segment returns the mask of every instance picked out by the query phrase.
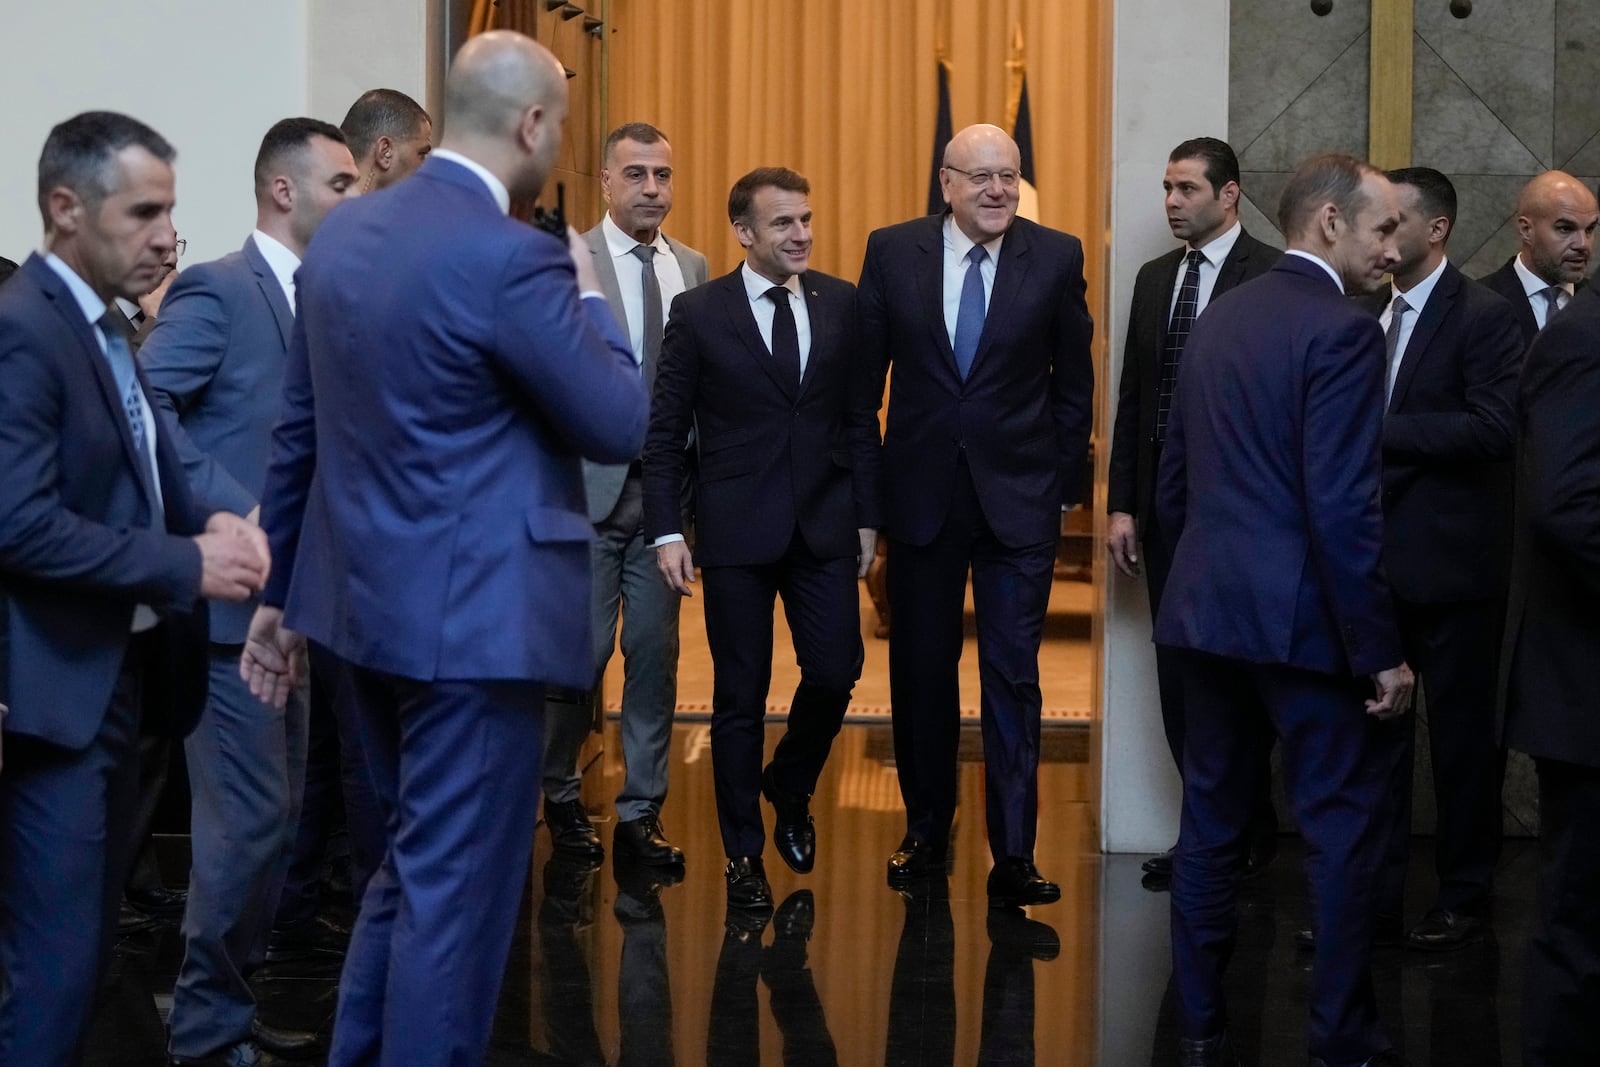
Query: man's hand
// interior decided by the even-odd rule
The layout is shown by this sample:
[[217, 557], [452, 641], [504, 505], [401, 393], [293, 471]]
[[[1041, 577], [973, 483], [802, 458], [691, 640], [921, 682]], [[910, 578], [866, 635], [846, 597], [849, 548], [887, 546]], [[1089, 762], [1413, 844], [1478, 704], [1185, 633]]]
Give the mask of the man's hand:
[[149, 320], [157, 318], [161, 304], [177, 274], [177, 270], [169, 270], [155, 288], [138, 298], [137, 304]]
[[580, 292], [604, 292], [594, 264], [594, 254], [577, 230], [568, 226], [569, 249], [577, 272], [577, 285]]
[[193, 538], [202, 553], [201, 595], [209, 599], [241, 601], [263, 589], [270, 569], [270, 554], [265, 536], [259, 528], [228, 512], [217, 512], [208, 519], [205, 533]]
[[1408, 665], [1403, 662], [1397, 666], [1377, 673], [1371, 676], [1376, 692], [1376, 697], [1365, 702], [1366, 712], [1381, 720], [1387, 720], [1403, 714], [1409, 709], [1414, 689], [1414, 676]]
[[662, 544], [656, 548], [658, 568], [668, 586], [683, 596], [688, 597], [694, 596], [688, 585], [695, 581], [693, 560], [687, 543], [681, 540]]
[[875, 528], [858, 528], [859, 550], [857, 579], [865, 578], [876, 555], [877, 539], [878, 535]]
[[261, 605], [253, 616], [241, 657], [240, 674], [258, 700], [280, 708], [284, 707], [289, 695], [305, 678], [305, 638], [282, 626], [282, 609]]
[[1125, 512], [1112, 512], [1109, 517], [1107, 544], [1113, 564], [1127, 577], [1138, 577], [1140, 570], [1137, 548], [1137, 537], [1135, 523], [1132, 515]]

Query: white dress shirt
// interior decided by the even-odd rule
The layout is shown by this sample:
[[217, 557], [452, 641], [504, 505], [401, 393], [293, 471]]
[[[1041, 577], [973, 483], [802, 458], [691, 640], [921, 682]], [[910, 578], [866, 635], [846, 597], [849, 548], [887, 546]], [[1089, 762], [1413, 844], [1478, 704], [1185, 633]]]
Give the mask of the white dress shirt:
[[[1196, 317], [1206, 308], [1212, 296], [1221, 266], [1236, 244], [1242, 231], [1242, 225], [1237, 220], [1233, 226], [1198, 249], [1191, 245], [1186, 246], [1185, 257], [1191, 251], [1200, 251], [1202, 258], [1199, 265], [1198, 291], [1195, 312]], [[1180, 262], [1169, 303], [1168, 320], [1170, 324], [1188, 267]]]
[[[642, 365], [645, 346], [644, 330], [643, 277], [644, 264], [632, 251], [640, 244], [619, 228], [608, 213], [602, 219], [601, 227], [617, 279], [631, 345], [636, 361]], [[669, 316], [672, 301], [687, 288], [681, 265], [659, 229], [651, 246], [657, 250], [653, 261], [661, 298], [661, 320], [664, 325]]]
[[1285, 254], [1299, 257], [1316, 264], [1333, 280], [1338, 287], [1341, 294], [1345, 292], [1343, 281], [1331, 265], [1321, 258], [1312, 253], [1296, 249], [1289, 249]]
[[[1547, 323], [1548, 303], [1544, 293], [1551, 285], [1527, 268], [1520, 253], [1514, 259], [1514, 268], [1523, 287], [1539, 329], [1543, 329]], [[1562, 294], [1558, 298], [1558, 311], [1565, 308], [1572, 298], [1574, 286], [1564, 283], [1560, 287]]]
[[296, 312], [296, 294], [294, 276], [300, 265], [302, 259], [276, 239], [257, 229], [252, 234], [258, 249], [272, 271], [284, 294], [291, 313]]
[[[967, 257], [975, 243], [955, 223], [953, 215], [945, 217], [943, 228], [943, 312], [948, 336], [953, 350], [963, 283], [970, 264]], [[1004, 234], [984, 244], [989, 255], [981, 265], [986, 312], [991, 297], [1001, 247]]]
[[1386, 336], [1394, 316], [1394, 299], [1403, 298], [1409, 308], [1402, 320], [1395, 349], [1387, 369], [1386, 388], [1386, 400], [1391, 399], [1400, 366], [1422, 310], [1426, 305], [1443, 273], [1448, 260], [1443, 258], [1438, 266], [1425, 278], [1405, 292], [1396, 291], [1389, 304], [1380, 316], [1380, 323]]
[[[741, 266], [741, 275], [762, 340], [770, 354], [772, 347], [772, 334], [775, 306], [765, 295], [775, 284], [754, 272], [747, 263]], [[808, 311], [798, 275], [791, 275], [782, 286], [790, 293], [789, 302], [794, 316], [798, 338], [802, 379], [808, 363], [811, 334]]]

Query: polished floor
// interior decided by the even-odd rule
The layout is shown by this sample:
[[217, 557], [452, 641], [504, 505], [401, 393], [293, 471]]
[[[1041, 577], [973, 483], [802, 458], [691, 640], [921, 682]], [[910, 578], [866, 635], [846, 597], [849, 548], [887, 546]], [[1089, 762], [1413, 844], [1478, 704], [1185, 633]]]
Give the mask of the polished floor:
[[[846, 726], [813, 803], [820, 844], [816, 873], [796, 877], [768, 853], [779, 913], [762, 928], [726, 925], [706, 726], [677, 727], [666, 829], [689, 854], [685, 878], [671, 886], [607, 863], [592, 871], [552, 861], [547, 834], [538, 830], [528, 890], [502, 994], [490, 1063], [565, 1065], [892, 1065], [1021, 1064], [1129, 1067], [1174, 1063], [1165, 894], [1141, 886], [1138, 856], [1101, 857], [1096, 851], [1083, 732], [1046, 730], [1038, 865], [1063, 886], [1063, 900], [1026, 916], [989, 913], [983, 892], [990, 860], [983, 839], [977, 737], [967, 739], [952, 875], [914, 894], [897, 893], [884, 886], [882, 863], [901, 835], [902, 819], [886, 727]], [[1493, 939], [1453, 955], [1380, 952], [1375, 974], [1385, 1017], [1413, 1066], [1481, 1067], [1516, 1064], [1521, 963], [1535, 880], [1532, 845], [1513, 841], [1502, 864]], [[1233, 1025], [1247, 1065], [1302, 1065], [1309, 958], [1292, 945], [1308, 911], [1293, 838], [1285, 837], [1279, 860], [1245, 895], [1239, 948], [1231, 970]], [[126, 937], [119, 946], [111, 990], [96, 1023], [91, 1063], [123, 1065], [161, 1064], [162, 1022], [182, 946], [171, 930]], [[333, 1008], [337, 963], [269, 967], [255, 980], [267, 1022], [325, 1029]], [[603, 754], [586, 773], [585, 795], [610, 843], [610, 799], [621, 780], [617, 759]], [[1428, 841], [1419, 838], [1413, 862], [1414, 909], [1427, 905]], [[172, 840], [169, 868], [182, 867]]]

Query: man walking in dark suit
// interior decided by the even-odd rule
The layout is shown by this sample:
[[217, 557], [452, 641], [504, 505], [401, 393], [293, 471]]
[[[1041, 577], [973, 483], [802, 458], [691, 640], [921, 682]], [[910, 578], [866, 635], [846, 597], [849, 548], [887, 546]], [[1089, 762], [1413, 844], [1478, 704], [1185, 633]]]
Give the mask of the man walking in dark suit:
[[[1452, 949], [1481, 939], [1500, 842], [1502, 756], [1495, 738], [1494, 701], [1510, 552], [1511, 468], [1522, 335], [1511, 307], [1501, 297], [1466, 279], [1445, 257], [1456, 209], [1455, 189], [1444, 175], [1427, 167], [1389, 171], [1401, 207], [1393, 292], [1380, 317], [1388, 348], [1387, 409], [1382, 430], [1384, 535], [1382, 563], [1391, 585], [1403, 651], [1425, 693], [1437, 817], [1435, 867], [1440, 881], [1435, 903], [1406, 937], [1412, 948]], [[1395, 937], [1400, 929], [1410, 834], [1414, 720], [1405, 715], [1386, 726], [1402, 749], [1396, 765], [1394, 823], [1377, 906], [1380, 939]]]
[[241, 600], [259, 588], [267, 574], [266, 545], [258, 530], [191, 497], [167, 422], [159, 417], [109, 303], [117, 296], [133, 299], [152, 288], [173, 245], [174, 151], [154, 130], [125, 115], [91, 111], [53, 128], [39, 160], [39, 204], [45, 227], [45, 253], [32, 255], [0, 293], [0, 520], [0, 704], [10, 706], [0, 730], [0, 1063], [74, 1064], [80, 1061], [91, 1008], [109, 952], [133, 844], [131, 826], [137, 791], [136, 739], [141, 729], [182, 735], [191, 728], [204, 702], [205, 597]]
[[1519, 253], [1498, 270], [1479, 280], [1507, 300], [1514, 309], [1526, 345], [1548, 322], [1553, 313], [1565, 307], [1587, 275], [1600, 214], [1595, 195], [1569, 174], [1552, 170], [1536, 176], [1525, 186], [1519, 199], [1516, 218], [1521, 247]]
[[[808, 268], [812, 240], [808, 181], [790, 169], [761, 167], [736, 181], [729, 195], [729, 218], [747, 257], [739, 268], [676, 299], [663, 342], [644, 457], [645, 535], [655, 544], [661, 573], [670, 587], [688, 597], [696, 562], [682, 536], [684, 445], [692, 422], [698, 435], [695, 554], [704, 578], [707, 639], [713, 661], [712, 759], [729, 907], [770, 914], [773, 901], [762, 858], [766, 837], [758, 799], [762, 794], [774, 805], [778, 855], [797, 873], [812, 870], [816, 848], [809, 803], [864, 661], [857, 582], [874, 555], [877, 499], [870, 466], [875, 437], [873, 414], [854, 391], [853, 286]], [[774, 603], [781, 595], [801, 672], [784, 735], [763, 770], [764, 718], [771, 675]]]
[[996, 126], [978, 125], [959, 131], [946, 150], [939, 180], [950, 212], [878, 230], [869, 237], [859, 292], [859, 343], [868, 374], [869, 403], [882, 403], [885, 376], [892, 370], [887, 426], [881, 450], [884, 531], [889, 539], [888, 592], [893, 612], [890, 663], [896, 765], [907, 814], [907, 833], [887, 865], [891, 886], [944, 870], [956, 803], [960, 702], [958, 664], [962, 650], [966, 583], [971, 570], [978, 636], [988, 837], [995, 864], [988, 884], [990, 903], [1002, 906], [1054, 902], [1060, 891], [1034, 867], [1041, 706], [1038, 660], [1063, 510], [1079, 496], [1092, 416], [1091, 322], [1084, 299], [1083, 256], [1079, 239], [1018, 218], [1020, 156], [1016, 144]]
[[360, 729], [372, 781], [386, 815], [387, 852], [362, 901], [341, 979], [330, 1063], [482, 1063], [529, 863], [537, 806], [544, 685], [590, 685], [593, 660], [591, 631], [570, 613], [590, 598], [588, 540], [579, 457], [624, 462], [641, 444], [648, 405], [630, 352], [600, 294], [588, 248], [570, 231], [567, 245], [506, 215], [512, 198], [530, 198], [542, 187], [559, 152], [568, 99], [563, 67], [548, 51], [520, 33], [496, 31], [475, 36], [458, 52], [445, 81], [447, 125], [440, 146], [412, 178], [330, 212], [296, 276], [298, 308], [261, 515], [279, 561], [256, 614], [241, 665], [257, 694], [279, 703], [298, 678], [300, 645], [309, 638], [343, 665], [339, 697]]
[[[618, 638], [619, 613], [625, 678], [621, 698], [621, 737], [626, 776], [616, 801], [618, 821], [614, 837], [618, 860], [630, 859], [659, 867], [683, 863], [683, 853], [665, 837], [658, 815], [667, 793], [669, 752], [676, 695], [680, 596], [663, 582], [643, 529], [642, 462], [623, 465], [583, 464], [588, 513], [597, 533], [591, 549], [595, 580], [590, 612], [595, 642], [595, 695]], [[660, 131], [645, 123], [628, 123], [611, 132], [604, 143], [601, 181], [608, 208], [600, 223], [584, 234], [607, 302], [628, 335], [647, 392], [655, 381], [666, 314], [678, 294], [707, 280], [706, 257], [667, 236], [659, 229], [673, 203], [672, 148]], [[604, 851], [579, 797], [578, 755], [593, 720], [593, 705], [586, 692], [581, 700], [564, 693], [547, 700], [544, 790], [544, 816], [556, 849], [597, 861]]]
[[1345, 296], [1374, 289], [1395, 262], [1396, 194], [1381, 172], [1347, 156], [1328, 155], [1302, 163], [1283, 192], [1278, 217], [1290, 250], [1267, 274], [1217, 299], [1188, 338], [1156, 489], [1159, 521], [1176, 538], [1173, 565], [1156, 625], [1156, 641], [1180, 650], [1186, 712], [1183, 815], [1172, 883], [1172, 952], [1180, 1007], [1181, 1063], [1187, 1067], [1234, 1062], [1227, 1044], [1223, 976], [1236, 934], [1238, 884], [1268, 743], [1238, 707], [1265, 704], [1278, 736], [1292, 810], [1304, 838], [1318, 946], [1309, 992], [1311, 1063], [1328, 1067], [1389, 1062], [1370, 979], [1374, 884], [1386, 837], [1393, 756], [1379, 720], [1405, 712], [1412, 687], [1379, 558], [1382, 539], [1379, 442], [1383, 399], [1383, 336], [1372, 316]]
[[[255, 228], [239, 252], [187, 269], [174, 284], [140, 357], [159, 406], [178, 422], [174, 438], [192, 488], [235, 514], [256, 519], [269, 461], [272, 431], [281, 410], [287, 344], [294, 328], [295, 270], [328, 210], [357, 192], [358, 172], [339, 128], [311, 118], [289, 118], [272, 125], [263, 138], [254, 166]], [[315, 1035], [276, 1030], [260, 1021], [247, 977], [262, 961], [297, 830], [304, 785], [307, 737], [306, 706], [296, 692], [280, 710], [253, 697], [237, 668], [255, 602], [211, 611], [208, 703], [186, 746], [192, 803], [190, 891], [183, 924], [185, 948], [170, 1015], [170, 1055], [179, 1063], [235, 1062], [254, 1042], [282, 1054], [311, 1051]]]
[[1521, 379], [1513, 559], [1506, 646], [1504, 743], [1533, 757], [1538, 770], [1541, 823], [1539, 905], [1529, 948], [1523, 1004], [1524, 1064], [1528, 1067], [1563, 1067], [1590, 1062], [1600, 1044], [1600, 1013], [1596, 1013], [1595, 976], [1600, 973], [1600, 915], [1594, 904], [1600, 893], [1600, 693], [1593, 668], [1600, 657], [1600, 618], [1594, 607], [1600, 595], [1600, 516], [1594, 504], [1600, 497], [1600, 358], [1600, 291], [1586, 285], [1526, 352]]
[[[1238, 216], [1239, 168], [1234, 150], [1223, 140], [1202, 137], [1183, 142], [1172, 151], [1163, 182], [1166, 217], [1174, 236], [1186, 244], [1142, 265], [1136, 279], [1128, 323], [1109, 467], [1107, 540], [1112, 563], [1129, 578], [1147, 574], [1152, 621], [1156, 615], [1171, 563], [1172, 544], [1159, 525], [1153, 504], [1155, 481], [1180, 360], [1190, 327], [1212, 299], [1269, 269], [1281, 253], [1245, 233]], [[1170, 751], [1181, 775], [1184, 726], [1181, 683], [1173, 655], [1158, 645], [1156, 657], [1161, 715]], [[1263, 776], [1247, 866], [1250, 873], [1260, 870], [1276, 851], [1276, 818], [1272, 805], [1269, 776]], [[1145, 872], [1170, 877], [1172, 851], [1144, 862]]]

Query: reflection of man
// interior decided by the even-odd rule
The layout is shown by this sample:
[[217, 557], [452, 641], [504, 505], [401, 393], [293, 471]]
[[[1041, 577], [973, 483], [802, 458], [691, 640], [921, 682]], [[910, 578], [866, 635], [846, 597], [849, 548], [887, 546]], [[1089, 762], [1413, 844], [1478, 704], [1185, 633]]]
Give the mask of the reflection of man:
[[547, 50], [520, 34], [500, 30], [476, 36], [458, 52], [444, 86], [450, 125], [439, 148], [412, 178], [332, 212], [297, 275], [298, 310], [262, 514], [280, 562], [253, 622], [242, 665], [257, 691], [280, 701], [296, 679], [297, 630], [343, 664], [340, 698], [357, 724], [387, 827], [386, 858], [368, 885], [344, 965], [331, 1062], [478, 1063], [483, 1059], [532, 847], [544, 684], [590, 685], [593, 657], [590, 629], [571, 622], [571, 606], [589, 601], [588, 541], [579, 456], [619, 463], [638, 453], [648, 411], [637, 368], [598, 290], [590, 253], [573, 232], [567, 246], [507, 216], [511, 199], [536, 195], [554, 164], [568, 107], [564, 69]]
[[[1173, 542], [1161, 528], [1153, 506], [1155, 480], [1179, 365], [1190, 327], [1214, 298], [1271, 268], [1279, 252], [1251, 237], [1239, 224], [1239, 165], [1231, 146], [1220, 140], [1204, 137], [1184, 142], [1172, 151], [1163, 181], [1165, 210], [1170, 229], [1186, 244], [1144, 264], [1137, 275], [1130, 311], [1109, 469], [1108, 496], [1108, 544], [1112, 562], [1125, 576], [1138, 577], [1142, 563], [1148, 578], [1152, 620], [1157, 613], [1170, 566]], [[1158, 645], [1156, 655], [1160, 708], [1169, 748], [1181, 775], [1184, 728], [1181, 680], [1172, 654]], [[1276, 850], [1276, 823], [1268, 777], [1263, 776], [1247, 870], [1258, 870]], [[1171, 875], [1171, 850], [1143, 863], [1148, 874]]]
[[1522, 190], [1517, 209], [1517, 225], [1521, 246], [1518, 253], [1500, 269], [1479, 280], [1513, 304], [1526, 343], [1548, 323], [1553, 309], [1563, 309], [1587, 274], [1600, 213], [1595, 196], [1576, 179], [1561, 171], [1548, 171], [1533, 178]]
[[1290, 802], [1305, 842], [1318, 944], [1311, 982], [1310, 1052], [1316, 1064], [1361, 1064], [1389, 1049], [1379, 1027], [1369, 970], [1375, 877], [1384, 842], [1391, 780], [1383, 769], [1388, 747], [1379, 720], [1404, 712], [1412, 689], [1378, 556], [1383, 538], [1379, 494], [1384, 339], [1373, 318], [1344, 294], [1372, 291], [1397, 258], [1395, 191], [1379, 171], [1346, 156], [1327, 155], [1304, 162], [1283, 191], [1278, 218], [1290, 250], [1269, 273], [1221, 297], [1196, 324], [1186, 346], [1158, 481], [1158, 521], [1177, 538], [1172, 569], [1156, 625], [1156, 641], [1181, 650], [1186, 713], [1183, 815], [1172, 883], [1173, 943], [1184, 1064], [1229, 1064], [1222, 981], [1237, 929], [1237, 880], [1269, 743], [1236, 709], [1264, 702], [1279, 738]]
[[410, 96], [393, 89], [374, 89], [365, 93], [354, 102], [340, 125], [360, 174], [359, 192], [367, 192], [388, 187], [414, 173], [432, 150], [433, 123], [427, 112]]
[[131, 824], [137, 789], [136, 737], [141, 729], [184, 734], [203, 705], [205, 612], [194, 608], [199, 596], [239, 600], [259, 588], [267, 573], [266, 545], [258, 532], [233, 515], [211, 515], [190, 494], [167, 422], [158, 417], [123, 334], [107, 313], [114, 297], [136, 298], [153, 286], [174, 243], [172, 147], [149, 127], [122, 114], [91, 111], [53, 128], [39, 160], [39, 202], [45, 225], [45, 253], [30, 257], [0, 295], [0, 530], [0, 704], [6, 704], [0, 793], [0, 1063], [76, 1064], [111, 941], [132, 847]]
[[[613, 842], [619, 857], [658, 866], [682, 863], [684, 854], [665, 837], [658, 817], [666, 796], [671, 728], [676, 702], [679, 596], [660, 579], [653, 550], [643, 534], [642, 464], [637, 459], [629, 465], [583, 465], [588, 514], [596, 529], [590, 552], [595, 575], [591, 609], [596, 655], [596, 688], [616, 644], [620, 613], [624, 679], [621, 701], [621, 737], [626, 776], [616, 802], [618, 821]], [[667, 237], [660, 228], [673, 203], [672, 147], [658, 130], [645, 123], [628, 123], [611, 132], [604, 143], [601, 182], [609, 207], [600, 224], [584, 234], [608, 303], [628, 336], [647, 392], [655, 380], [666, 314], [678, 294], [707, 280], [705, 256]], [[593, 721], [590, 702], [551, 698], [546, 707], [545, 819], [556, 849], [597, 860], [604, 853], [579, 796], [578, 754]]]
[[[1511, 482], [1517, 383], [1524, 342], [1513, 311], [1503, 299], [1466, 279], [1445, 257], [1456, 211], [1456, 192], [1445, 175], [1425, 167], [1391, 171], [1401, 210], [1393, 291], [1380, 319], [1388, 345], [1388, 403], [1383, 425], [1384, 569], [1391, 584], [1403, 650], [1425, 692], [1432, 774], [1436, 799], [1435, 866], [1439, 882], [1435, 902], [1406, 937], [1412, 948], [1450, 949], [1481, 940], [1500, 843], [1502, 757], [1495, 738], [1494, 706], [1510, 549]], [[1400, 931], [1411, 822], [1413, 719], [1409, 715], [1389, 726], [1402, 750], [1396, 766], [1394, 824], [1377, 908], [1380, 938]]]
[[859, 342], [871, 379], [866, 388], [874, 403], [881, 400], [885, 375], [893, 369], [882, 455], [885, 532], [890, 539], [888, 592], [895, 621], [889, 645], [896, 769], [907, 812], [907, 834], [888, 864], [888, 880], [895, 885], [944, 869], [956, 802], [960, 702], [958, 664], [962, 653], [967, 575], [971, 571], [978, 640], [988, 839], [996, 863], [987, 886], [991, 903], [1004, 906], [1054, 902], [1060, 890], [1034, 867], [1041, 698], [1037, 661], [1064, 505], [1077, 501], [1092, 416], [1091, 321], [1085, 304], [1082, 247], [1076, 238], [1017, 218], [1021, 160], [1016, 144], [998, 128], [981, 124], [959, 131], [946, 150], [940, 181], [950, 213], [879, 230], [870, 236], [861, 278]]
[[[356, 192], [356, 168], [339, 128], [311, 118], [289, 118], [272, 125], [263, 138], [254, 166], [255, 228], [240, 251], [184, 271], [164, 302], [163, 312], [140, 357], [160, 405], [179, 422], [174, 438], [194, 490], [241, 516], [256, 516], [268, 466], [272, 430], [280, 412], [287, 344], [294, 326], [295, 270], [328, 210]], [[190, 891], [184, 919], [185, 958], [177, 979], [170, 1019], [170, 1053], [177, 1062], [205, 1062], [258, 1042], [279, 1053], [312, 1045], [312, 1034], [290, 1035], [259, 1023], [247, 975], [258, 964], [281, 890], [300, 807], [306, 756], [306, 709], [296, 693], [281, 710], [251, 695], [237, 664], [255, 603], [213, 609], [210, 624], [209, 694], [206, 709], [185, 745], [192, 799]]]
[[[704, 580], [706, 632], [714, 667], [711, 748], [729, 907], [771, 912], [773, 901], [762, 858], [766, 837], [758, 798], [764, 795], [776, 809], [774, 839], [783, 862], [801, 874], [813, 869], [816, 841], [808, 805], [864, 662], [857, 580], [873, 557], [877, 502], [870, 467], [875, 429], [871, 413], [850, 390], [856, 371], [851, 333], [854, 287], [808, 267], [812, 243], [808, 181], [787, 168], [760, 168], [738, 179], [729, 195], [729, 217], [746, 257], [739, 269], [679, 296], [667, 327], [655, 386], [645, 460], [645, 532], [657, 549], [660, 571], [671, 587], [687, 597], [695, 563], [682, 536], [683, 443], [693, 422], [698, 435], [696, 552]], [[770, 683], [775, 600], [781, 596], [801, 673], [782, 738], [763, 770], [764, 720]]]

